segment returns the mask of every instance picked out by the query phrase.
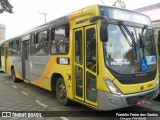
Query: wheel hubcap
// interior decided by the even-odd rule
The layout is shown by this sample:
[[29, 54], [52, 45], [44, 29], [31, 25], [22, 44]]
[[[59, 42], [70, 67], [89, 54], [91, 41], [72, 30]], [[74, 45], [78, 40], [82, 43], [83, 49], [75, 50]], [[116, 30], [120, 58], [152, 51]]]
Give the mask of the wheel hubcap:
[[65, 87], [63, 83], [61, 83], [58, 88], [58, 94], [60, 98], [64, 99], [65, 97], [66, 92]]

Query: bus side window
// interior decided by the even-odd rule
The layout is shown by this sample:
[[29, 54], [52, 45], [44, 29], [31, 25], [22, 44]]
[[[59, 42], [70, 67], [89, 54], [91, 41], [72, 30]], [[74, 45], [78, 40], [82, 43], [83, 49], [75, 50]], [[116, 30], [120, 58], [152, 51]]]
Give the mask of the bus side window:
[[49, 53], [49, 32], [50, 31], [47, 30], [37, 33], [37, 37], [38, 43], [36, 45], [36, 55], [48, 55]]
[[56, 29], [52, 28], [51, 33], [51, 53], [54, 54], [67, 54], [69, 50], [69, 24], [65, 24], [67, 25], [62, 25], [55, 28]]
[[11, 42], [9, 42], [9, 50], [8, 54], [11, 55]]
[[51, 47], [50, 51], [51, 49], [51, 54], [59, 53], [57, 52], [58, 50], [56, 48], [55, 35], [55, 28], [51, 28]]
[[36, 41], [35, 40], [35, 34], [32, 34], [30, 37], [30, 56], [34, 56], [35, 54], [35, 45]]
[[17, 41], [17, 55], [21, 55], [21, 40], [20, 37]]
[[10, 44], [10, 53], [11, 57], [13, 54], [12, 50], [13, 46], [13, 41], [11, 41]]
[[4, 56], [4, 44], [2, 44], [2, 49], [1, 47], [2, 52], [1, 50], [1, 56]]
[[13, 56], [17, 55], [17, 40], [13, 40], [12, 43], [12, 54]]
[[160, 29], [158, 32], [158, 52], [160, 56]]

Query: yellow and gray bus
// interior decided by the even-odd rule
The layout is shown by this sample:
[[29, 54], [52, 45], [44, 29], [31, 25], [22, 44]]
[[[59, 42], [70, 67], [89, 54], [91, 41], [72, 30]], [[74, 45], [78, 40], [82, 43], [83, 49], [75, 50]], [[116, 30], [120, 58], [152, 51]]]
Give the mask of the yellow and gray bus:
[[124, 9], [113, 7], [98, 5], [92, 5], [79, 10], [69, 15], [57, 19], [32, 29], [21, 35], [7, 40], [2, 43], [2, 68], [4, 72], [12, 76], [13, 81], [16, 82], [20, 79], [22, 80], [51, 91], [55, 91], [58, 101], [64, 105], [67, 105], [71, 101], [75, 101], [98, 110], [110, 110], [122, 108], [138, 104], [142, 104], [156, 97], [158, 93], [159, 83], [159, 76], [153, 29], [150, 18], [148, 16], [132, 11]]

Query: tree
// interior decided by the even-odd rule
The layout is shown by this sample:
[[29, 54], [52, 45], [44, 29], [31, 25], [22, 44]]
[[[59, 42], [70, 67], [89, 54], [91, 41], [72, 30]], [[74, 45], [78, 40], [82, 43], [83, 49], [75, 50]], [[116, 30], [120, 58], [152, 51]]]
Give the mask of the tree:
[[112, 5], [114, 6], [124, 8], [126, 8], [126, 3], [122, 0], [116, 0], [116, 2]]
[[9, 2], [8, 0], [0, 0], [0, 13], [3, 13], [5, 11], [9, 13], [13, 13], [12, 9], [13, 7]]

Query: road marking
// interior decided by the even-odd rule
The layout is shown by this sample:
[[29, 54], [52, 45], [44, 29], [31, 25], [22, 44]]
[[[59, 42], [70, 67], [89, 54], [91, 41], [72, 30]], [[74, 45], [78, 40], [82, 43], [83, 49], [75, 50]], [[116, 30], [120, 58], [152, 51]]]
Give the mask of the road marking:
[[16, 86], [12, 85], [12, 87], [17, 88]]
[[4, 82], [8, 83], [10, 82], [6, 81]]
[[68, 118], [64, 117], [59, 117], [64, 120], [70, 120]]
[[23, 91], [20, 92], [24, 94], [26, 95], [30, 95], [29, 94]]
[[147, 101], [146, 103], [148, 104], [152, 104], [152, 103]]
[[44, 107], [49, 107], [38, 100], [36, 100], [34, 101]]

